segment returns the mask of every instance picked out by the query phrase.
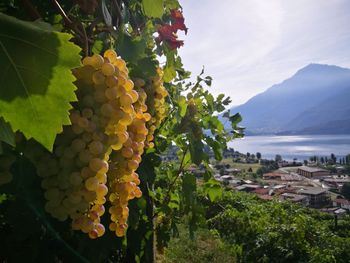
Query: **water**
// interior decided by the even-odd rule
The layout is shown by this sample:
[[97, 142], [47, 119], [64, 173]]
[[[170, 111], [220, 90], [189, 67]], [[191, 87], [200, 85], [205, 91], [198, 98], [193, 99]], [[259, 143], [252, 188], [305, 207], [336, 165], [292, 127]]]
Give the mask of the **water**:
[[262, 158], [273, 159], [276, 154], [280, 154], [284, 159], [289, 160], [296, 158], [299, 160], [309, 159], [310, 156], [329, 156], [332, 152], [338, 157], [342, 157], [350, 153], [350, 135], [301, 135], [299, 136], [248, 136], [242, 139], [238, 139], [230, 142], [228, 146], [242, 153], [246, 153], [248, 152], [256, 154], [256, 152], [260, 152], [262, 154]]

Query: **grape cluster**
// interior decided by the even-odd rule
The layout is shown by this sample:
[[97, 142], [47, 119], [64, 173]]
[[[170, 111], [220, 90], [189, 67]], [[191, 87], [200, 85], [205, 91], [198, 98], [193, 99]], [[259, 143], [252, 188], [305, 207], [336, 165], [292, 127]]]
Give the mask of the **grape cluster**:
[[56, 139], [54, 153], [42, 152], [37, 154], [33, 153], [29, 154], [35, 159], [38, 175], [43, 177], [42, 183], [47, 201], [45, 208], [52, 216], [62, 221], [68, 218], [72, 219], [72, 228], [88, 234], [90, 238], [94, 239], [104, 234], [105, 228], [100, 219], [105, 212], [105, 204], [108, 200], [111, 205], [109, 210], [112, 222], [109, 228], [119, 236], [123, 236], [127, 227], [128, 209], [127, 205], [129, 200], [142, 195], [139, 185], [140, 181], [136, 172], [140, 162], [148, 132], [145, 123], [151, 118], [145, 105], [146, 94], [136, 92], [133, 82], [129, 79], [126, 64], [113, 50], [107, 50], [103, 56], [95, 55], [83, 59], [83, 66], [73, 71], [77, 79], [76, 83], [77, 89], [76, 94], [78, 99], [70, 113], [71, 126], [65, 126], [62, 133]]
[[141, 92], [145, 91], [147, 97], [146, 104], [152, 117], [147, 121], [147, 128], [149, 129], [149, 133], [146, 138], [145, 145], [146, 148], [153, 148], [154, 146], [153, 140], [155, 131], [163, 121], [167, 114], [167, 105], [165, 99], [168, 95], [167, 91], [163, 85], [163, 71], [159, 68], [157, 68], [156, 75], [150, 79], [147, 83], [141, 79], [135, 79], [135, 87]]
[[147, 107], [145, 103], [147, 96], [145, 92], [139, 91], [141, 92], [135, 92], [137, 99], [134, 104], [135, 115], [132, 123], [128, 126], [127, 131], [129, 137], [123, 145], [121, 151], [112, 153], [111, 158], [111, 168], [108, 173], [108, 178], [111, 178], [111, 188], [115, 191], [108, 197], [112, 205], [109, 210], [112, 222], [109, 227], [111, 231], [115, 231], [117, 236], [123, 236], [127, 227], [126, 221], [128, 216], [129, 211], [127, 205], [129, 200], [136, 197], [139, 198], [142, 194], [138, 186], [140, 182], [138, 175], [135, 171], [136, 171], [141, 161], [141, 155], [144, 153], [145, 141], [149, 132], [146, 126], [146, 122], [150, 120], [152, 116], [147, 112]]

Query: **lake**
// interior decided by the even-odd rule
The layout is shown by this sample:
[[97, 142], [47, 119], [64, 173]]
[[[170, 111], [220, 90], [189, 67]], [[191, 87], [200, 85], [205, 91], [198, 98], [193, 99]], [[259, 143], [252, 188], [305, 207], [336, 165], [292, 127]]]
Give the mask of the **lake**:
[[284, 159], [289, 160], [296, 158], [299, 160], [309, 159], [310, 156], [329, 156], [332, 152], [338, 157], [342, 157], [350, 153], [350, 135], [299, 135], [294, 136], [247, 136], [243, 139], [239, 139], [229, 142], [228, 146], [242, 153], [254, 153], [259, 152], [262, 154], [262, 158], [273, 159], [276, 154], [280, 154]]

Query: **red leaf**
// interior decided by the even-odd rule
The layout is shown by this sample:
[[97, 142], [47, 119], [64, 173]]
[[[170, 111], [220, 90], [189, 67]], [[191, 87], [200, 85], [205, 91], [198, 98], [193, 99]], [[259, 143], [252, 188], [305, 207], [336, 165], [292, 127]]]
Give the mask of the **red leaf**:
[[173, 9], [172, 11], [171, 9], [171, 16], [174, 20], [174, 22], [172, 24], [175, 31], [179, 30], [183, 30], [187, 34], [188, 29], [185, 25], [184, 22], [184, 18], [182, 12], [179, 10], [177, 10]]
[[178, 40], [176, 33], [179, 30], [183, 30], [187, 35], [187, 29], [184, 23], [184, 18], [181, 11], [179, 10], [171, 10], [171, 16], [173, 20], [171, 26], [170, 24], [160, 25], [157, 30], [159, 35], [156, 39], [156, 41], [158, 44], [163, 41], [164, 42], [168, 45], [170, 49], [176, 49], [182, 46], [183, 46], [184, 42], [182, 40]]

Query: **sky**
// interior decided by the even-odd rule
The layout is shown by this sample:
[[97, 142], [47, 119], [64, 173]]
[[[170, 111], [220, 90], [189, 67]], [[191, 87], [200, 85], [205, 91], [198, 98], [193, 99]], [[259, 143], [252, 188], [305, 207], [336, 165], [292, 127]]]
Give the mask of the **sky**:
[[185, 68], [194, 74], [198, 74], [204, 65], [206, 74], [212, 76], [214, 80], [210, 91], [216, 95], [222, 93], [231, 96], [233, 106], [242, 104], [255, 95], [264, 91], [273, 85], [277, 84], [290, 77], [298, 70], [311, 63], [331, 64], [350, 68], [350, 0], [203, 0], [180, 0], [185, 18], [185, 23], [189, 30], [187, 35], [179, 34], [180, 39], [185, 41], [184, 46], [179, 49]]

